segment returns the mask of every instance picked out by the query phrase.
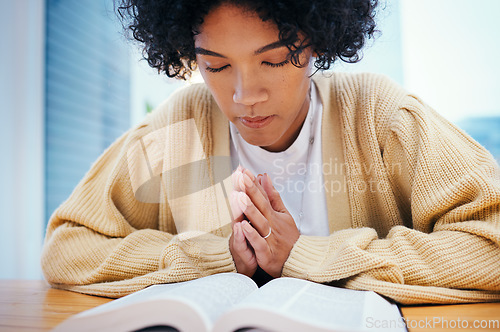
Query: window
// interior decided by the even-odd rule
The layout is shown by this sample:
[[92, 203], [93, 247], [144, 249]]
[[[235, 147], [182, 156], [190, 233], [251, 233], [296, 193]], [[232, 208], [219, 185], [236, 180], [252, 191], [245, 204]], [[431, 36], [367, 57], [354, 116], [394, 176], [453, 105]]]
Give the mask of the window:
[[77, 0], [48, 0], [46, 10], [46, 116], [45, 166], [46, 222], [57, 207], [68, 197], [78, 182], [89, 169], [91, 165], [114, 140], [130, 127], [129, 75], [130, 68], [128, 51], [120, 33], [121, 26], [116, 22], [112, 0], [81, 1]]

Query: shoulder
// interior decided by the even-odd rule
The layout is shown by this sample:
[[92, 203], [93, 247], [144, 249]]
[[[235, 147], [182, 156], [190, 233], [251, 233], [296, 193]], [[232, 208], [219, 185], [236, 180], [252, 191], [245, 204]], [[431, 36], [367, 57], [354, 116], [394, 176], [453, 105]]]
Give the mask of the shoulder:
[[195, 117], [201, 113], [208, 110], [211, 106], [213, 99], [211, 94], [205, 84], [201, 83], [190, 84], [178, 89], [168, 98], [157, 107], [151, 114], [152, 120], [159, 120], [170, 117], [179, 118], [190, 118]]
[[391, 79], [385, 75], [372, 73], [321, 73], [313, 78], [318, 87], [323, 90], [329, 90], [333, 98], [335, 98], [345, 106], [357, 106], [361, 103], [371, 102], [373, 107], [397, 103], [407, 95], [407, 91]]
[[364, 135], [368, 132], [376, 135], [371, 136], [377, 139], [380, 144], [387, 133], [392, 120], [399, 111], [402, 105], [408, 97], [408, 92], [398, 84], [391, 79], [384, 75], [371, 73], [331, 73], [327, 74], [321, 74], [313, 78], [320, 92], [325, 111], [330, 112], [340, 112], [344, 127], [360, 135]]
[[212, 95], [204, 83], [198, 83], [196, 84], [190, 84], [180, 88], [172, 93], [169, 97], [156, 107], [152, 112], [148, 114], [139, 126], [150, 126], [154, 128], [162, 127], [177, 122], [189, 119], [195, 119], [197, 122], [200, 117], [207, 116], [214, 102]]
[[136, 141], [154, 132], [159, 132], [173, 124], [188, 120], [194, 120], [195, 126], [203, 126], [211, 122], [206, 119], [210, 116], [211, 108], [215, 102], [210, 92], [205, 84], [200, 83], [198, 84], [190, 84], [180, 88], [159, 105], [150, 113], [146, 116], [142, 122], [129, 130], [129, 140]]

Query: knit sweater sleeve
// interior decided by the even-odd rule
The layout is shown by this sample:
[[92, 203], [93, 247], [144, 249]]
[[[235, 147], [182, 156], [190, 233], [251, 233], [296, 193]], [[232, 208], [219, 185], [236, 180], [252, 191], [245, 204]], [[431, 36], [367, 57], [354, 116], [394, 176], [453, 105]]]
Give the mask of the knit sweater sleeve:
[[235, 272], [234, 264], [228, 246], [227, 232], [207, 232], [200, 236], [183, 237], [183, 234], [178, 234], [170, 211], [166, 202], [144, 202], [136, 198], [129, 175], [130, 157], [126, 154], [143, 137], [152, 130], [158, 116], [152, 115], [150, 121], [129, 131], [110, 146], [96, 162], [77, 186], [69, 198], [53, 214], [48, 224], [41, 262], [45, 277], [52, 286], [79, 292], [111, 297], [119, 297], [138, 290], [152, 284], [183, 281], [221, 272]]
[[[495, 301], [500, 300], [500, 171], [498, 165], [488, 152], [464, 133], [442, 118], [430, 108], [413, 96], [407, 95], [387, 122], [387, 129], [381, 142], [380, 153], [381, 163], [385, 168], [392, 195], [398, 203], [398, 212], [404, 222], [391, 228], [387, 235], [382, 237], [371, 227], [348, 229], [335, 232], [328, 237], [300, 236], [284, 266], [283, 275], [323, 282], [336, 281], [348, 288], [373, 290], [406, 304], [425, 303], [445, 303]], [[395, 164], [401, 172], [391, 172]]]

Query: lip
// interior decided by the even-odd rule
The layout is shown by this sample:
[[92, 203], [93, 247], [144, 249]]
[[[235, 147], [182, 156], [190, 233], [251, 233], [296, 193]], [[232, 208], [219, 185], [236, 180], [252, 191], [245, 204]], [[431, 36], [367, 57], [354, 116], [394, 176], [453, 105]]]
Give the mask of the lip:
[[271, 123], [274, 118], [274, 114], [270, 116], [266, 116], [248, 117], [240, 117], [239, 119], [241, 123], [247, 127], [254, 129], [257, 129], [265, 127]]

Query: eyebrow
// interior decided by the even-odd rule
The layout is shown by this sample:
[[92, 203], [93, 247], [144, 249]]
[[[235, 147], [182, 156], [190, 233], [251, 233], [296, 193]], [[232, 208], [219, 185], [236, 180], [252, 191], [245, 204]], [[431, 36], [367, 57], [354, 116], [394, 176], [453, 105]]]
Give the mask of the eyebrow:
[[[274, 49], [279, 48], [286, 46], [282, 41], [276, 41], [260, 48], [254, 52], [254, 55], [258, 55]], [[205, 49], [200, 47], [196, 47], [195, 50], [195, 54], [214, 56], [217, 57], [225, 58], [227, 57], [219, 53]]]

